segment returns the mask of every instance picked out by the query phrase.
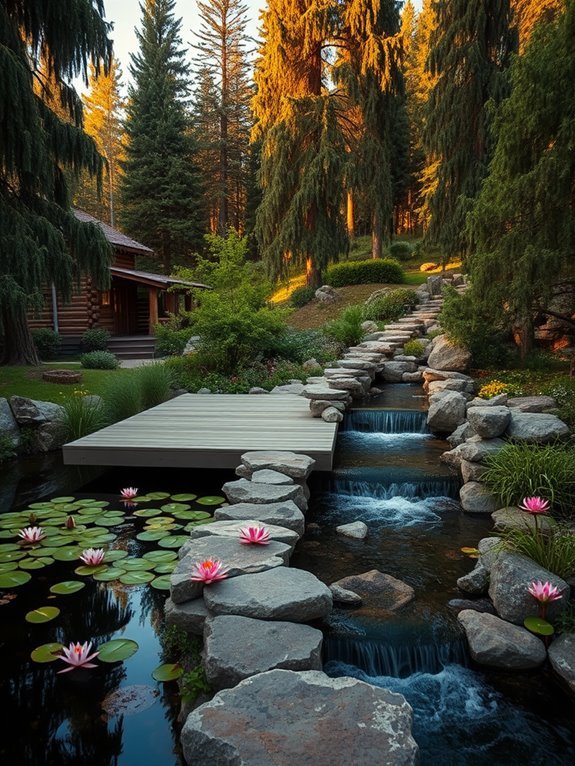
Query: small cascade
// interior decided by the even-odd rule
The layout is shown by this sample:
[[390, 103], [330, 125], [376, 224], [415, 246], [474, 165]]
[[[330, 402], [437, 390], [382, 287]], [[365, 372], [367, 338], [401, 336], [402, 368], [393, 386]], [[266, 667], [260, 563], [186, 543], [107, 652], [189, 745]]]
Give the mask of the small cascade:
[[467, 666], [469, 662], [464, 639], [457, 639], [446, 642], [418, 643], [394, 645], [372, 640], [360, 640], [344, 637], [328, 637], [324, 644], [324, 656], [328, 671], [337, 669], [338, 664], [357, 667], [372, 677], [384, 677], [405, 678], [415, 673], [421, 672], [436, 674], [448, 665], [455, 664]]
[[355, 431], [364, 433], [395, 434], [424, 434], [429, 433], [427, 426], [427, 413], [419, 410], [376, 410], [356, 409], [349, 412], [340, 426], [340, 431], [345, 432]]
[[456, 477], [447, 476], [433, 477], [422, 479], [416, 482], [386, 483], [374, 483], [347, 479], [333, 475], [328, 481], [324, 491], [334, 494], [362, 498], [369, 498], [383, 500], [388, 500], [399, 497], [407, 499], [448, 497], [454, 499], [459, 497], [459, 483]]

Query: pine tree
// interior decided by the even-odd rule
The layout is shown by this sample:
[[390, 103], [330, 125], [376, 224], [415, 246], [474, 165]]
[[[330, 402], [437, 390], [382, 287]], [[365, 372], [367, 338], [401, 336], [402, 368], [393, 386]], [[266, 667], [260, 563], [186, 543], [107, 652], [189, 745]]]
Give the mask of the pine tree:
[[122, 142], [123, 132], [124, 100], [121, 95], [121, 67], [114, 58], [108, 73], [101, 72], [97, 74], [92, 64], [90, 68], [89, 91], [83, 98], [85, 117], [85, 132], [94, 139], [99, 152], [106, 162], [102, 182], [102, 190], [99, 194], [95, 183], [85, 174], [74, 196], [75, 204], [93, 215], [115, 227], [121, 177], [121, 163], [124, 158]]
[[[37, 364], [38, 360], [26, 321], [26, 311], [41, 306], [43, 288], [52, 283], [62, 298], [68, 298], [80, 273], [88, 273], [99, 287], [108, 286], [110, 250], [97, 227], [79, 223], [71, 211], [65, 171], [78, 176], [84, 169], [94, 174], [101, 172], [102, 163], [92, 140], [82, 132], [82, 104], [70, 81], [81, 74], [86, 80], [89, 59], [107, 67], [112, 55], [102, 0], [62, 0], [55, 4], [37, 0], [6, 0], [0, 6], [0, 187], [0, 324], [3, 335], [2, 364]], [[58, 104], [65, 121], [49, 106]]]
[[556, 18], [564, 10], [565, 4], [565, 0], [511, 0], [512, 9], [514, 14], [514, 19], [517, 24], [519, 36], [519, 50], [522, 53], [527, 45], [535, 27], [540, 22], [547, 23]]
[[[251, 125], [249, 103], [253, 94], [249, 79], [249, 66], [246, 49], [248, 39], [246, 34], [247, 16], [247, 6], [240, 0], [209, 0], [198, 3], [200, 25], [195, 46], [202, 68], [208, 71], [217, 94], [216, 117], [217, 121], [217, 144], [213, 147], [219, 154], [217, 163], [204, 168], [205, 175], [217, 196], [217, 217], [219, 234], [225, 235], [230, 224], [239, 230], [243, 224], [245, 201], [245, 171], [248, 155], [249, 136]], [[210, 217], [215, 217], [212, 209]]]
[[220, 132], [219, 109], [219, 97], [217, 88], [210, 70], [207, 66], [202, 66], [197, 75], [197, 84], [194, 92], [192, 108], [192, 117], [193, 131], [197, 147], [196, 160], [198, 170], [203, 180], [203, 206], [207, 216], [209, 231], [215, 235], [219, 229], [219, 203], [224, 193], [219, 175], [214, 171], [218, 168], [220, 157], [219, 140]]
[[126, 159], [122, 184], [122, 221], [127, 232], [153, 249], [162, 258], [164, 273], [170, 273], [174, 262], [184, 260], [201, 241], [200, 188], [194, 155], [195, 149], [185, 105], [188, 88], [189, 69], [185, 62], [180, 34], [181, 22], [173, 14], [175, 0], [147, 0], [142, 6], [142, 27], [137, 33], [139, 52], [133, 55], [130, 70], [134, 83], [130, 88], [126, 127]]
[[[574, 190], [575, 186], [575, 93], [573, 87], [575, 80], [575, 2], [569, 0], [565, 14], [555, 24], [551, 23], [540, 29], [522, 55], [514, 60], [511, 71], [512, 95], [500, 105], [494, 126], [496, 145], [489, 175], [475, 204], [470, 224], [475, 253], [469, 260], [473, 286], [473, 297], [482, 312], [516, 330], [524, 353], [529, 350], [533, 337], [533, 321], [536, 314], [560, 318], [572, 331], [575, 326], [575, 267], [573, 257], [575, 234]], [[560, 296], [565, 310], [555, 309], [552, 300]]]
[[510, 18], [509, 0], [442, 0], [437, 6], [438, 25], [432, 40], [430, 63], [431, 74], [438, 78], [428, 103], [425, 136], [427, 150], [438, 162], [436, 189], [430, 201], [431, 218], [426, 239], [441, 248], [444, 261], [465, 255], [469, 250], [465, 224], [467, 214], [486, 174], [489, 157], [489, 124], [487, 104], [491, 101], [497, 102], [504, 94], [504, 78], [501, 73], [507, 68], [512, 42], [509, 26]]

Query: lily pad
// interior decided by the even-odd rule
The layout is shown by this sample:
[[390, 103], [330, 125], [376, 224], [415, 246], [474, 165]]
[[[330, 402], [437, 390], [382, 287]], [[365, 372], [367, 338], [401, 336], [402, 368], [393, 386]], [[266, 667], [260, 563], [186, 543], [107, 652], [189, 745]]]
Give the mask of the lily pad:
[[145, 531], [137, 534], [136, 539], [146, 542], [152, 542], [161, 540], [166, 537], [170, 536], [170, 532], [165, 530], [159, 530], [157, 531]]
[[65, 581], [55, 584], [50, 587], [50, 592], [54, 594], [61, 595], [70, 595], [79, 591], [86, 587], [86, 583], [79, 581], [72, 580], [74, 581]]
[[120, 549], [115, 549], [113, 550], [106, 551], [105, 556], [105, 561], [109, 563], [109, 562], [118, 561], [124, 559], [128, 556], [128, 551]]
[[26, 570], [34, 570], [41, 569], [54, 563], [54, 559], [50, 557], [39, 557], [37, 558], [30, 558], [24, 559], [19, 561], [19, 568]]
[[37, 663], [49, 663], [59, 659], [63, 646], [61, 643], [48, 643], [37, 647], [31, 652], [30, 656], [33, 661]]
[[176, 560], [177, 558], [177, 553], [173, 551], [165, 550], [154, 550], [143, 554], [142, 558], [151, 560], [152, 561], [160, 563], [164, 563]]
[[151, 500], [162, 500], [170, 498], [170, 494], [166, 492], [150, 492], [152, 493], [148, 493], [143, 497], [145, 497]]
[[168, 513], [176, 513], [176, 512], [189, 510], [191, 507], [189, 504], [175, 502], [169, 503], [161, 506], [161, 511]]
[[554, 627], [550, 623], [543, 619], [538, 617], [527, 617], [524, 621], [524, 626], [533, 633], [543, 636], [550, 636], [554, 634]]
[[125, 585], [136, 585], [150, 583], [155, 577], [155, 573], [148, 571], [139, 571], [135, 570], [133, 571], [129, 571], [119, 578], [120, 582]]
[[6, 589], [18, 587], [30, 581], [32, 576], [27, 572], [19, 570], [5, 572], [0, 574], [0, 589]]
[[15, 538], [17, 535], [17, 531], [18, 531], [16, 527], [13, 528], [15, 529], [5, 529], [0, 531], [0, 539], [6, 539]]
[[73, 503], [75, 500], [75, 498], [71, 496], [63, 496], [61, 497], [52, 498], [50, 503], [58, 505], [65, 503]]
[[169, 591], [171, 586], [171, 579], [169, 575], [163, 575], [158, 577], [157, 577], [150, 582], [151, 586], [159, 590]]
[[158, 545], [162, 548], [179, 548], [185, 544], [190, 538], [186, 535], [175, 535], [159, 540]]
[[28, 506], [28, 509], [33, 511], [38, 510], [49, 509], [52, 507], [52, 503], [49, 501], [43, 501], [41, 502], [37, 502], [33, 503]]
[[55, 558], [56, 554], [63, 550], [68, 550], [68, 548], [61, 547], [59, 548], [47, 546], [49, 547], [46, 547], [43, 546], [36, 549], [28, 551], [28, 556], [34, 558], [38, 557], [40, 558], [48, 556]]
[[20, 560], [26, 556], [26, 552], [21, 550], [17, 550], [15, 551], [6, 551], [0, 553], [0, 563], [3, 563]]
[[178, 502], [183, 502], [192, 501], [197, 498], [197, 494], [186, 493], [182, 493], [184, 494], [179, 494], [171, 495], [171, 500]]
[[4, 553], [5, 552], [22, 550], [19, 544], [15, 543], [4, 543], [0, 544], [0, 554]]
[[97, 573], [93, 575], [93, 579], [100, 582], [108, 582], [119, 579], [127, 571], [123, 568], [115, 567], [109, 567], [103, 571]]
[[184, 672], [184, 668], [178, 663], [169, 663], [158, 666], [152, 673], [152, 677], [157, 681], [162, 682], [168, 682], [176, 680], [182, 676]]
[[82, 552], [81, 548], [77, 546], [72, 547], [60, 548], [56, 550], [51, 554], [54, 559], [58, 561], [76, 561], [79, 557]]
[[125, 660], [132, 656], [139, 648], [137, 642], [129, 639], [114, 639], [98, 647], [99, 652], [98, 659], [103, 662], [107, 663], [111, 663]]
[[18, 568], [18, 563], [16, 562], [6, 562], [4, 563], [0, 563], [0, 573], [12, 571]]
[[152, 508], [144, 509], [134, 511], [134, 515], [140, 517], [147, 518], [161, 515], [162, 511], [160, 509]]
[[219, 496], [205, 496], [196, 500], [197, 504], [211, 506], [219, 505], [225, 501], [225, 497]]
[[81, 566], [75, 569], [75, 574], [82, 576], [89, 576], [106, 570], [107, 568], [105, 564], [94, 566]]
[[198, 521], [210, 518], [212, 518], [211, 514], [205, 511], [198, 511], [190, 510], [188, 511], [181, 511], [174, 514], [177, 519], [188, 521]]
[[44, 606], [28, 612], [25, 616], [25, 620], [30, 623], [37, 624], [48, 622], [56, 618], [60, 613], [60, 609], [52, 606]]
[[172, 573], [176, 567], [178, 561], [167, 562], [154, 565], [154, 570], [158, 574], [164, 575]]
[[153, 569], [154, 565], [154, 562], [148, 559], [143, 558], [128, 558], [123, 560], [121, 565], [124, 569], [129, 571]]

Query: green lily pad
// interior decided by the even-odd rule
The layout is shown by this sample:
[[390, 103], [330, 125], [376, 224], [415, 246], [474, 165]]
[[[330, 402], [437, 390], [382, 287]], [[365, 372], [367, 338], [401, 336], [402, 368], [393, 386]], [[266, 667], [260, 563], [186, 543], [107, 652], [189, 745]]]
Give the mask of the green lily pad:
[[58, 505], [65, 503], [73, 503], [75, 500], [75, 498], [71, 496], [64, 496], [62, 497], [52, 498], [50, 503]]
[[25, 620], [30, 623], [37, 624], [48, 622], [56, 618], [60, 613], [60, 609], [52, 606], [44, 606], [28, 612], [25, 616]]
[[123, 515], [98, 518], [93, 524], [97, 527], [113, 527], [123, 523], [125, 519]]
[[148, 571], [129, 571], [119, 578], [120, 582], [125, 585], [136, 585], [150, 583], [155, 577], [155, 573]]
[[37, 663], [49, 663], [59, 659], [63, 646], [61, 643], [48, 643], [37, 647], [31, 652], [30, 656], [33, 661]]
[[167, 574], [171, 574], [177, 566], [177, 561], [167, 562], [154, 565], [154, 571], [158, 574], [164, 575]]
[[172, 549], [179, 548], [185, 544], [190, 538], [186, 535], [174, 535], [169, 537], [159, 540], [158, 545], [159, 547]]
[[170, 516], [159, 516], [147, 519], [145, 523], [146, 528], [159, 527], [163, 527], [171, 525], [175, 523], [174, 517]]
[[26, 552], [21, 550], [17, 550], [15, 551], [8, 551], [0, 553], [0, 563], [3, 563], [20, 560], [26, 556]]
[[123, 568], [115, 567], [109, 567], [103, 571], [97, 573], [93, 575], [93, 579], [97, 581], [103, 582], [107, 582], [119, 579], [127, 571]]
[[63, 550], [68, 550], [68, 548], [45, 547], [44, 546], [28, 551], [28, 556], [34, 558], [38, 557], [40, 558], [48, 556], [55, 558], [56, 554], [57, 553]]
[[198, 511], [190, 510], [188, 511], [182, 511], [174, 514], [177, 519], [188, 521], [198, 521], [210, 518], [212, 518], [211, 514], [205, 511]]
[[0, 589], [6, 589], [18, 587], [30, 581], [32, 576], [27, 572], [17, 570], [15, 571], [11, 571], [0, 574]]
[[128, 571], [141, 570], [153, 569], [154, 565], [154, 562], [149, 560], [150, 559], [140, 558], [127, 558], [122, 561], [122, 567]]
[[168, 682], [176, 680], [182, 676], [184, 672], [184, 668], [178, 663], [172, 664], [162, 664], [152, 672], [152, 677], [159, 682]]
[[554, 634], [554, 627], [550, 623], [543, 619], [538, 617], [527, 617], [524, 621], [524, 626], [533, 633], [543, 636], [550, 636]]
[[162, 500], [170, 498], [170, 494], [166, 492], [150, 492], [152, 493], [148, 493], [143, 497], [153, 500]]
[[54, 548], [58, 547], [62, 547], [70, 544], [70, 536], [67, 537], [61, 534], [60, 529], [57, 534], [48, 533], [45, 539], [46, 546], [49, 546]]
[[82, 552], [82, 548], [76, 546], [69, 547], [61, 548], [57, 549], [52, 555], [53, 558], [58, 561], [76, 561], [79, 557]]
[[196, 500], [197, 504], [204, 505], [212, 506], [219, 505], [225, 501], [225, 497], [219, 496], [205, 496]]
[[37, 502], [33, 503], [28, 506], [28, 509], [33, 511], [38, 510], [50, 509], [52, 507], [52, 503], [49, 501], [43, 501], [41, 502]]
[[105, 564], [94, 566], [81, 566], [75, 569], [75, 574], [82, 576], [89, 576], [106, 570], [107, 568]]
[[178, 502], [183, 502], [192, 501], [197, 498], [197, 494], [186, 493], [182, 493], [184, 494], [179, 494], [171, 495], [171, 500]]
[[168, 513], [174, 513], [188, 510], [192, 507], [188, 504], [175, 502], [169, 503], [161, 506], [161, 511]]
[[141, 541], [148, 542], [158, 541], [170, 535], [170, 531], [160, 530], [156, 531], [145, 531], [137, 534], [135, 538]]
[[0, 531], [0, 539], [6, 539], [15, 538], [17, 535], [17, 528], [13, 528], [15, 529], [5, 529]]
[[16, 562], [7, 562], [5, 563], [0, 563], [0, 573], [12, 571], [18, 568], [18, 563]]
[[162, 510], [155, 508], [148, 508], [146, 509], [142, 509], [134, 511], [134, 515], [138, 517], [147, 518], [162, 515]]
[[186, 532], [191, 532], [195, 528], [200, 526], [204, 526], [212, 523], [216, 521], [213, 517], [209, 516], [211, 517], [204, 519], [190, 522], [182, 529]]
[[105, 544], [116, 540], [117, 536], [111, 533], [106, 533], [108, 534], [91, 535], [87, 537], [83, 536], [80, 540], [80, 542], [85, 541], [89, 544], [89, 547], [97, 547], [101, 546]]
[[88, 505], [85, 503], [81, 504], [85, 507], [94, 508], [105, 508], [109, 506], [111, 502], [107, 501], [97, 500], [93, 500]]
[[58, 511], [63, 512], [61, 513], [69, 514], [73, 512], [78, 510], [81, 506], [77, 503], [62, 503], [57, 506]]
[[109, 562], [118, 561], [124, 559], [128, 556], [128, 551], [119, 549], [112, 550], [106, 551], [105, 556], [105, 561], [109, 563]]
[[98, 647], [99, 654], [98, 657], [100, 661], [107, 663], [111, 663], [125, 660], [132, 656], [138, 650], [139, 646], [135, 641], [128, 639], [114, 639]]
[[18, 564], [20, 569], [29, 570], [34, 570], [41, 569], [54, 563], [54, 559], [50, 557], [40, 557], [38, 558], [27, 558], [19, 561]]
[[70, 595], [79, 591], [86, 587], [86, 583], [79, 581], [63, 581], [55, 584], [50, 587], [50, 592], [54, 594], [61, 595]]
[[151, 560], [152, 561], [160, 563], [164, 563], [176, 560], [177, 558], [177, 553], [173, 551], [165, 550], [153, 550], [155, 551], [150, 551], [143, 554], [142, 558]]
[[20, 544], [16, 543], [3, 543], [1, 544], [0, 545], [0, 554], [6, 552], [22, 550]]
[[169, 575], [163, 575], [156, 577], [150, 582], [151, 586], [159, 590], [169, 591], [171, 586], [171, 579]]

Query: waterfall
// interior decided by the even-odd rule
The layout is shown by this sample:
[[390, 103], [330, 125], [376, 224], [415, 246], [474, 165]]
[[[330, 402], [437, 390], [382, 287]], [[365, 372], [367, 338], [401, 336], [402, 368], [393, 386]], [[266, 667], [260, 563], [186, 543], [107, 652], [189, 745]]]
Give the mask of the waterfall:
[[335, 476], [330, 477], [325, 491], [333, 494], [387, 500], [397, 497], [408, 499], [438, 497], [446, 497], [457, 499], [459, 495], [459, 483], [456, 477], [447, 476], [431, 477], [414, 482], [390, 483], [374, 483], [363, 481], [357, 481]]
[[354, 431], [366, 433], [405, 434], [403, 433], [421, 434], [428, 433], [426, 412], [417, 410], [369, 410], [358, 409], [349, 411], [340, 427], [340, 431]]

